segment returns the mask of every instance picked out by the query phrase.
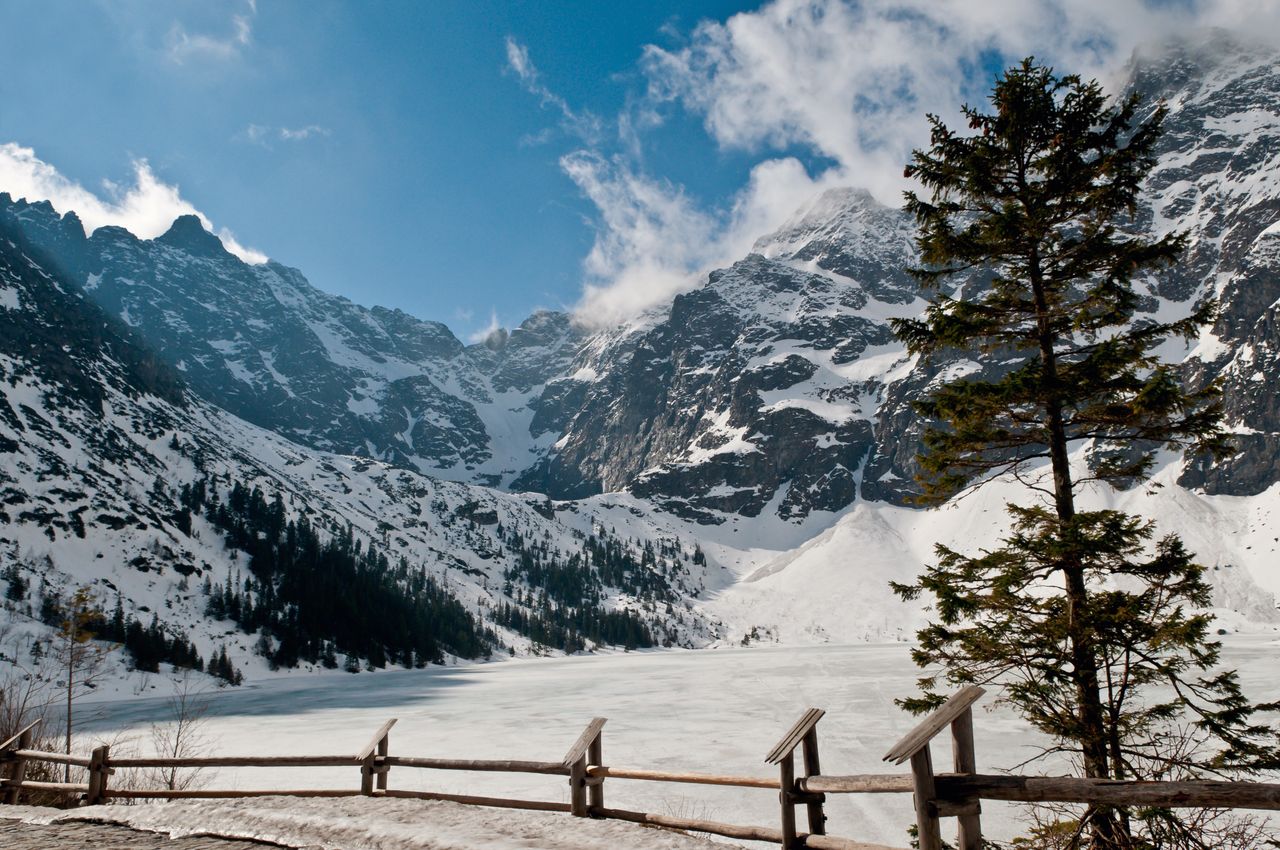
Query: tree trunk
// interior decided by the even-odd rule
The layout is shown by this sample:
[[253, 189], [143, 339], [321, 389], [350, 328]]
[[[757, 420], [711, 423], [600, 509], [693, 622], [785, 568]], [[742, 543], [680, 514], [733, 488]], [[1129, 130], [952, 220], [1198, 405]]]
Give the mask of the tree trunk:
[[[1107, 743], [1109, 738], [1102, 708], [1099, 670], [1089, 629], [1082, 621], [1088, 598], [1083, 560], [1077, 546], [1068, 545], [1059, 567], [1063, 575], [1067, 604], [1067, 633], [1072, 659], [1072, 680], [1075, 688], [1081, 732], [1079, 742], [1086, 778], [1111, 778]], [[1060, 538], [1069, 545], [1074, 535], [1074, 495], [1054, 344], [1038, 251], [1033, 249], [1030, 256], [1030, 280], [1035, 301], [1043, 386], [1046, 391], [1046, 426], [1049, 433], [1049, 448], [1054, 481], [1054, 497]], [[1124, 847], [1118, 822], [1111, 811], [1091, 810], [1091, 831], [1094, 847]]]

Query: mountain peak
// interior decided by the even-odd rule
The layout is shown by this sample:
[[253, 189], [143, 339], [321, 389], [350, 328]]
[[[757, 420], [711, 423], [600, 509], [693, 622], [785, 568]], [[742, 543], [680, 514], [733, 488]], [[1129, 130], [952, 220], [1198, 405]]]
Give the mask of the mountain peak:
[[895, 218], [898, 211], [884, 205], [864, 188], [842, 187], [827, 190], [816, 196], [798, 210], [775, 231], [758, 239], [753, 248], [754, 252], [771, 258], [794, 251], [796, 247], [813, 239], [815, 234], [864, 230], [869, 221], [886, 217]]
[[199, 217], [193, 214], [184, 214], [175, 219], [168, 231], [156, 238], [157, 242], [185, 251], [195, 256], [218, 257], [230, 256], [220, 239], [205, 228]]

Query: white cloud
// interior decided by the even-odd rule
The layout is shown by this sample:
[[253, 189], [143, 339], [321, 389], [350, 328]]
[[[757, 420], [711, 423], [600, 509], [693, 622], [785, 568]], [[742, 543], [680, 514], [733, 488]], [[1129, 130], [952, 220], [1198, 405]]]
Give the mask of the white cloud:
[[175, 22], [170, 29], [165, 41], [167, 54], [170, 60], [178, 64], [183, 64], [189, 60], [204, 60], [225, 61], [237, 58], [245, 47], [252, 42], [252, 20], [257, 12], [256, 0], [246, 0], [247, 14], [233, 14], [229, 23], [229, 32], [221, 36], [204, 33], [189, 33], [183, 23]]
[[242, 140], [271, 150], [273, 141], [298, 142], [317, 137], [328, 137], [332, 135], [332, 131], [326, 127], [315, 124], [292, 128], [282, 126], [276, 127], [251, 123], [240, 133], [233, 137], [233, 140]]
[[579, 320], [594, 327], [613, 324], [670, 300], [675, 294], [695, 288], [709, 270], [730, 264], [748, 254], [754, 242], [819, 192], [843, 184], [833, 171], [817, 179], [810, 178], [801, 163], [793, 158], [767, 160], [753, 168], [747, 184], [724, 210], [703, 210], [677, 186], [637, 173], [626, 160], [580, 151], [562, 158], [561, 166], [596, 207], [600, 215], [594, 245], [584, 261], [584, 293], [576, 308]]
[[294, 129], [283, 127], [279, 128], [279, 135], [282, 140], [291, 141], [299, 141], [308, 139], [317, 136], [322, 136], [327, 137], [331, 135], [331, 130], [322, 126], [313, 124]]
[[[549, 89], [543, 81], [539, 71], [530, 58], [528, 48], [509, 35], [505, 42], [508, 68], [517, 76], [525, 90], [538, 97], [542, 106], [551, 108], [560, 113], [560, 127], [586, 144], [596, 145], [601, 137], [602, 121], [591, 112], [574, 110], [565, 99]], [[544, 139], [537, 134], [528, 134], [521, 139], [521, 145], [538, 144]]]
[[609, 160], [596, 153], [580, 151], [561, 158], [561, 167], [599, 211], [600, 220], [594, 245], [583, 263], [587, 281], [578, 314], [592, 324], [612, 323], [661, 302], [696, 283], [695, 275], [706, 264], [705, 247], [712, 243], [717, 228], [713, 216], [703, 212], [675, 186], [639, 175], [620, 159]]
[[76, 211], [88, 232], [107, 225], [120, 225], [141, 238], [153, 238], [165, 232], [179, 215], [196, 214], [206, 229], [218, 234], [229, 251], [249, 263], [267, 262], [267, 256], [238, 242], [226, 227], [215, 231], [212, 222], [189, 202], [182, 198], [177, 186], [165, 183], [156, 177], [146, 160], [133, 161], [134, 177], [132, 185], [124, 186], [104, 181], [104, 195], [100, 196], [64, 176], [51, 165], [38, 158], [33, 150], [13, 143], [0, 144], [0, 189], [16, 199], [49, 200], [59, 212]]
[[936, 113], [953, 125], [959, 122], [959, 105], [984, 101], [988, 84], [980, 68], [994, 56], [1015, 60], [1029, 54], [1060, 69], [1119, 83], [1115, 76], [1136, 46], [1211, 26], [1280, 32], [1280, 4], [1258, 0], [1203, 0], [1184, 3], [1147, 3], [1140, 0], [869, 0], [776, 0], [757, 11], [735, 15], [724, 22], [701, 22], [681, 50], [646, 47], [642, 64], [650, 81], [650, 95], [660, 100], [677, 100], [703, 117], [707, 132], [723, 147], [758, 151], [800, 145], [835, 161], [849, 178], [891, 203], [906, 185], [901, 170], [912, 149], [928, 143], [925, 112]]
[[[985, 102], [989, 63], [1032, 55], [1065, 71], [1099, 78], [1112, 89], [1121, 83], [1121, 69], [1136, 47], [1211, 26], [1245, 30], [1256, 38], [1280, 36], [1280, 4], [1269, 0], [1193, 0], [1151, 3], [1133, 0], [775, 0], [757, 10], [698, 24], [679, 48], [646, 47], [641, 62], [651, 105], [677, 103], [702, 118], [706, 131], [722, 148], [749, 151], [760, 157], [747, 182], [720, 210], [703, 209], [678, 186], [638, 173], [642, 139], [629, 116], [638, 113], [631, 104], [619, 119], [620, 138], [629, 160], [579, 152], [561, 161], [566, 172], [600, 211], [596, 241], [584, 263], [586, 278], [579, 314], [593, 322], [612, 321], [661, 302], [695, 284], [709, 267], [740, 259], [756, 238], [774, 229], [817, 192], [838, 185], [864, 186], [885, 203], [897, 204], [907, 184], [902, 171], [912, 149], [928, 144], [926, 113], [936, 113], [953, 126], [963, 126], [960, 104]], [[546, 91], [524, 48], [508, 40], [508, 62], [534, 93]], [[799, 146], [831, 164], [815, 175], [785, 153]]]
[[[468, 334], [466, 338], [468, 343], [475, 344], [483, 343], [493, 334], [498, 331], [503, 327], [498, 318], [495, 310], [491, 310], [489, 322], [484, 326]], [[468, 321], [471, 317], [468, 312], [467, 319]]]

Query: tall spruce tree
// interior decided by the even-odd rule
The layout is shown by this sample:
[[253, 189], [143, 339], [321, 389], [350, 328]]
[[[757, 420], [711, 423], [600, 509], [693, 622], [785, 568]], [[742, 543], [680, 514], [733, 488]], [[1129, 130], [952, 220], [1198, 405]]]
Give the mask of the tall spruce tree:
[[[1188, 389], [1156, 355], [1157, 346], [1171, 337], [1190, 337], [1213, 317], [1214, 305], [1203, 302], [1184, 319], [1168, 322], [1134, 314], [1139, 301], [1133, 282], [1177, 261], [1185, 236], [1144, 237], [1129, 227], [1165, 113], [1162, 105], [1143, 113], [1138, 96], [1112, 102], [1095, 82], [1062, 76], [1028, 58], [996, 81], [989, 112], [966, 106], [970, 134], [959, 136], [933, 115], [929, 149], [915, 151], [907, 170], [930, 194], [906, 193], [906, 207], [916, 218], [923, 267], [915, 272], [932, 299], [922, 319], [896, 321], [894, 328], [912, 352], [927, 356], [975, 352], [993, 368], [940, 385], [915, 406], [931, 421], [920, 459], [925, 501], [939, 501], [1005, 473], [1029, 485], [1027, 501], [1008, 505], [1013, 530], [1000, 548], [969, 555], [938, 545], [937, 560], [913, 584], [894, 586], [902, 597], [932, 596], [935, 621], [918, 633], [917, 664], [943, 672], [921, 679], [923, 695], [903, 702], [918, 711], [939, 703], [938, 684], [999, 683], [1007, 700], [1090, 778], [1178, 778], [1263, 769], [1278, 764], [1274, 732], [1257, 721], [1232, 672], [1216, 672], [1220, 645], [1210, 637], [1209, 588], [1192, 556], [1175, 535], [1157, 537], [1153, 523], [1115, 510], [1080, 510], [1076, 500], [1084, 487], [1131, 483], [1150, 470], [1158, 448], [1226, 453], [1217, 388]], [[1093, 807], [1040, 833], [1041, 845], [1097, 848], [1202, 847], [1204, 822], [1169, 811]], [[1088, 444], [1094, 461], [1073, 466], [1072, 452]], [[950, 277], [969, 275], [956, 296], [942, 292]]]

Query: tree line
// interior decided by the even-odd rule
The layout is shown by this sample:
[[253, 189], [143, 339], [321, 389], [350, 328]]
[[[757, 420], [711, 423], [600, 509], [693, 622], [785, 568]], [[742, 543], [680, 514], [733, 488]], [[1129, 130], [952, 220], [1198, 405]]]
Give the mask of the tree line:
[[304, 661], [334, 667], [339, 653], [380, 669], [390, 663], [413, 667], [443, 661], [445, 652], [467, 658], [488, 657], [498, 640], [438, 580], [400, 558], [395, 564], [373, 545], [365, 545], [348, 526], [322, 534], [305, 515], [291, 520], [279, 492], [269, 500], [261, 489], [234, 482], [223, 496], [210, 478], [182, 486], [178, 497], [183, 510], [200, 513], [225, 535], [229, 546], [248, 554], [248, 572], [216, 585], [206, 584], [208, 614], [235, 621], [247, 633], [261, 633], [258, 648], [275, 666], [290, 667]]

